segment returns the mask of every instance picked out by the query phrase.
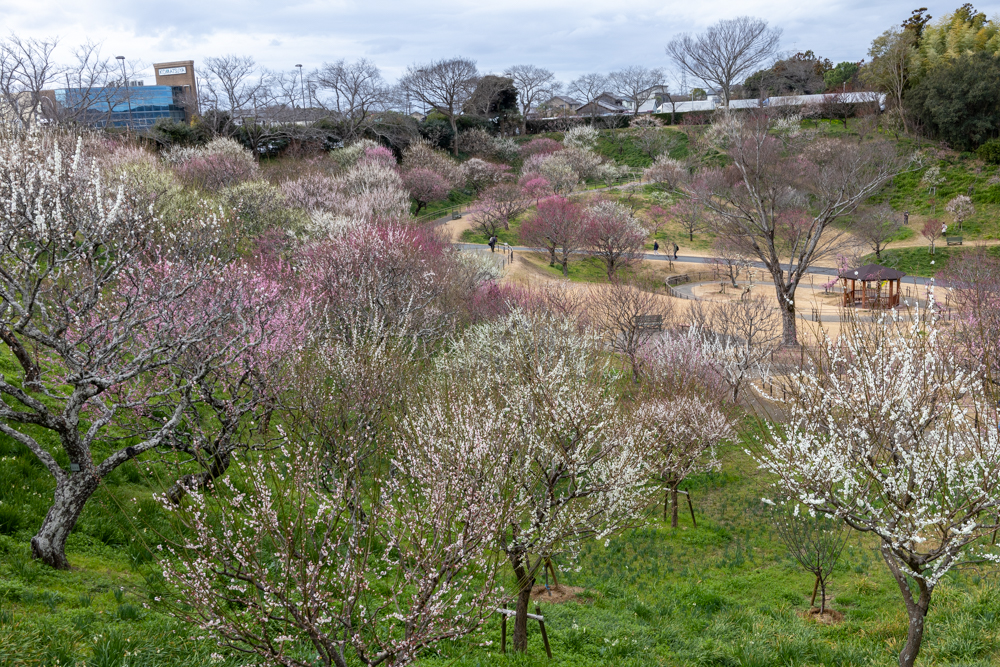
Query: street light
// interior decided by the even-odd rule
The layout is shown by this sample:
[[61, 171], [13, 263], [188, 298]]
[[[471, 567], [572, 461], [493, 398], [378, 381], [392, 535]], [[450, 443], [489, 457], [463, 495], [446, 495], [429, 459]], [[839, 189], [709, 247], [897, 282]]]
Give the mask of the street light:
[[128, 87], [128, 82], [125, 67], [125, 56], [116, 56], [116, 59], [119, 60], [122, 68], [123, 76], [123, 80], [125, 88], [125, 98], [128, 109], [129, 125], [129, 129], [132, 129], [133, 122], [131, 105]]
[[305, 109], [305, 103], [304, 82], [302, 72], [303, 64], [296, 64], [295, 67], [299, 68], [300, 78], [300, 88], [303, 106], [303, 109]]

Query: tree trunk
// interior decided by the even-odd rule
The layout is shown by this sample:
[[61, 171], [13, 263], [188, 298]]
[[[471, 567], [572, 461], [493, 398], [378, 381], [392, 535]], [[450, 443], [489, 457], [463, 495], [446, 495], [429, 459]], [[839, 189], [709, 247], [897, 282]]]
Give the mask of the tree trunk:
[[671, 491], [671, 510], [672, 514], [671, 517], [671, 528], [678, 528], [678, 484], [673, 484]]
[[798, 345], [797, 336], [797, 325], [795, 315], [795, 308], [794, 303], [789, 303], [787, 299], [782, 299], [782, 295], [779, 290], [779, 299], [782, 317], [783, 337], [783, 344], [786, 346], [794, 346]]
[[231, 463], [231, 451], [224, 447], [223, 451], [215, 453], [207, 470], [200, 473], [186, 475], [173, 484], [167, 492], [167, 496], [173, 504], [178, 505], [185, 496], [190, 488], [202, 491], [209, 487], [215, 479], [224, 475]]
[[549, 249], [550, 253], [550, 267], [554, 267], [556, 262], [556, 249], [554, 246]]
[[75, 525], [87, 501], [97, 488], [100, 480], [96, 476], [76, 471], [65, 482], [57, 485], [50, 508], [39, 530], [31, 540], [32, 553], [35, 558], [56, 569], [69, 569], [69, 564], [65, 554], [65, 545], [69, 534]]
[[529, 556], [525, 554], [509, 554], [509, 558], [512, 564], [518, 587], [518, 594], [515, 609], [515, 620], [512, 638], [512, 644], [514, 652], [525, 652], [527, 648], [527, 618], [533, 581], [529, 573]]
[[899, 667], [913, 667], [920, 651], [924, 632], [924, 620], [928, 611], [933, 587], [928, 586], [925, 579], [914, 577], [919, 593], [915, 601], [906, 575], [900, 568], [896, 559], [883, 543], [881, 549], [883, 557], [897, 582], [905, 602], [909, 619], [907, 638], [903, 648], [899, 655]]
[[459, 154], [459, 144], [457, 124], [455, 119], [455, 115], [453, 113], [449, 118], [451, 128], [453, 132], [453, 153], [456, 158]]
[[568, 277], [568, 259], [563, 259], [561, 263], [562, 265], [562, 274], [563, 272], [564, 277]]

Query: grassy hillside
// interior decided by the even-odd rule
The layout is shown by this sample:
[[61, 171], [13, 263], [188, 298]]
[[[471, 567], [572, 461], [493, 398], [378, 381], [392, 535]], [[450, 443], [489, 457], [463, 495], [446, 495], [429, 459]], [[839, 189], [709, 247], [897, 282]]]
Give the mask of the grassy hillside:
[[[724, 450], [722, 471], [698, 476], [685, 484], [693, 495], [698, 527], [685, 512], [676, 531], [662, 521], [660, 505], [648, 508], [649, 524], [607, 541], [586, 543], [578, 559], [557, 558], [561, 583], [584, 588], [576, 601], [560, 604], [541, 603], [554, 653], [553, 663], [546, 661], [536, 624], [529, 628], [529, 654], [525, 657], [499, 655], [499, 620], [492, 620], [481, 634], [446, 645], [420, 662], [428, 667], [474, 667], [518, 665], [762, 665], [892, 665], [907, 625], [899, 593], [870, 541], [854, 538], [830, 584], [831, 606], [845, 615], [842, 624], [826, 626], [804, 617], [813, 581], [789, 556], [770, 528], [760, 498], [771, 492], [741, 447]], [[2, 507], [15, 507], [17, 530], [7, 521], [0, 539], [0, 665], [86, 665], [99, 667], [252, 664], [199, 639], [198, 630], [181, 625], [159, 612], [154, 598], [160, 581], [157, 567], [143, 548], [143, 530], [156, 520], [157, 509], [144, 473], [131, 482], [127, 471], [114, 475], [87, 509], [81, 527], [71, 536], [68, 553], [75, 570], [56, 573], [31, 562], [26, 542], [40, 518], [48, 491], [43, 475], [27, 451], [4, 441]], [[935, 592], [924, 651], [925, 664], [983, 666], [1000, 662], [1000, 592], [993, 578], [973, 569], [949, 575]], [[109, 526], [103, 541], [87, 531], [96, 524]]]
[[[789, 556], [769, 525], [760, 498], [771, 493], [745, 453], [734, 446], [725, 453], [722, 472], [702, 475], [686, 484], [693, 494], [698, 528], [684, 511], [679, 529], [673, 530], [659, 518], [660, 508], [650, 508], [651, 524], [608, 542], [588, 544], [577, 561], [561, 560], [561, 583], [584, 588], [577, 601], [559, 604], [541, 603], [555, 659], [547, 662], [537, 624], [530, 625], [528, 657], [499, 655], [499, 619], [489, 624], [484, 636], [444, 647], [439, 656], [423, 660], [423, 665], [461, 667], [553, 664], [570, 666], [721, 665], [731, 666], [894, 665], [906, 633], [906, 617], [898, 588], [871, 542], [853, 536], [828, 589], [832, 608], [844, 614], [843, 623], [825, 626], [805, 616], [814, 581]], [[984, 666], [1000, 662], [1000, 588], [974, 570], [949, 575], [935, 592], [921, 664]]]

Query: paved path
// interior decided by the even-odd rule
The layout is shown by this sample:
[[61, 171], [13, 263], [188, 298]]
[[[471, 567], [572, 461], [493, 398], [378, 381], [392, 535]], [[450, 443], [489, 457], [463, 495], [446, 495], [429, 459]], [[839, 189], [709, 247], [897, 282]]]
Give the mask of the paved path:
[[[712, 263], [711, 258], [692, 256], [679, 256], [675, 261], [679, 263], [702, 264], [708, 265]], [[814, 266], [807, 269], [806, 273], [832, 277], [838, 275], [835, 268]], [[900, 281], [903, 283], [923, 286], [930, 283], [930, 278], [914, 276], [906, 276]], [[669, 261], [666, 255], [647, 253], [642, 255], [642, 259], [652, 261]], [[460, 243], [452, 243], [456, 247], [466, 249], [483, 249], [489, 247], [482, 244]], [[537, 249], [520, 246], [512, 246], [511, 249], [520, 252], [537, 252]], [[751, 262], [750, 265], [758, 269], [765, 269], [762, 262]], [[578, 251], [579, 254], [586, 254], [585, 251]], [[497, 248], [503, 248], [502, 244]]]

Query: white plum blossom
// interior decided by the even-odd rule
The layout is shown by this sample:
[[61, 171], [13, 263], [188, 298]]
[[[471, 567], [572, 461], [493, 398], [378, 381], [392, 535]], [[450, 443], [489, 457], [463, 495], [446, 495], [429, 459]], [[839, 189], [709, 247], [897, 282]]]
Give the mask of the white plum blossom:
[[[885, 562], [898, 583], [909, 615], [908, 639], [898, 658], [902, 667], [912, 666], [919, 650], [932, 593], [942, 576], [969, 554], [977, 540], [996, 529], [995, 511], [1000, 501], [1000, 442], [995, 411], [976, 375], [954, 364], [934, 318], [933, 293], [928, 311], [917, 310], [909, 321], [893, 312], [870, 322], [851, 322], [838, 340], [824, 339], [819, 367], [803, 371], [791, 379], [788, 423], [769, 425], [769, 437], [763, 438], [756, 454], [762, 468], [775, 477], [777, 488], [817, 511], [843, 520], [854, 529], [876, 536]], [[996, 559], [995, 553], [982, 553], [978, 556]]]

